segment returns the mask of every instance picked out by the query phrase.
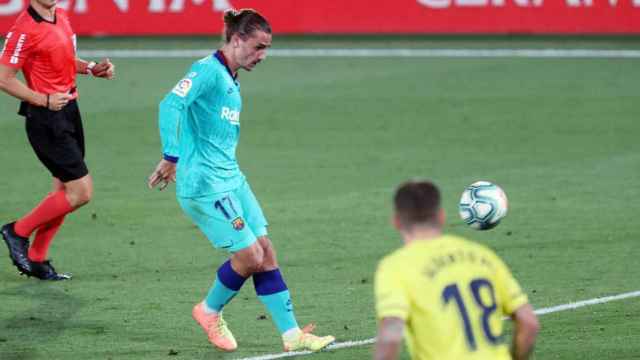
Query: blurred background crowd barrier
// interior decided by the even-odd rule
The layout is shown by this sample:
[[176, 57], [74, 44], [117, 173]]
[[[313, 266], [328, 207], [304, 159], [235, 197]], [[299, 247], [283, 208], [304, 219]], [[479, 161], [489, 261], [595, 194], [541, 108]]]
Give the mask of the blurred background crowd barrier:
[[[187, 35], [218, 34], [222, 28], [221, 12], [230, 7], [238, 8], [251, 7], [259, 10], [270, 20], [275, 33], [284, 34], [564, 34], [640, 34], [640, 0], [377, 0], [280, 0], [274, 1], [224, 0], [62, 0], [58, 4], [70, 12], [74, 28], [78, 35], [106, 36], [111, 35]], [[28, 0], [0, 0], [0, 32], [6, 33], [16, 17], [28, 4]]]

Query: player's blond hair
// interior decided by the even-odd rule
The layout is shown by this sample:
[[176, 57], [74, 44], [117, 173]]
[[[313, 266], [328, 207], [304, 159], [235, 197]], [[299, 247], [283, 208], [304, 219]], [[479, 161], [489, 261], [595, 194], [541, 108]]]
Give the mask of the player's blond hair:
[[256, 31], [262, 31], [271, 35], [271, 27], [267, 20], [259, 13], [253, 9], [246, 8], [241, 10], [230, 9], [225, 11], [223, 17], [225, 26], [224, 33], [226, 43], [229, 42], [234, 34], [238, 34], [241, 38], [245, 39]]

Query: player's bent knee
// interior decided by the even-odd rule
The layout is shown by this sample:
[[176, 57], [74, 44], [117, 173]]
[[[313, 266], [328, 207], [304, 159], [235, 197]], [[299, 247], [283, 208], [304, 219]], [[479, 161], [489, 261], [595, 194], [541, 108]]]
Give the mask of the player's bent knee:
[[81, 194], [78, 200], [78, 206], [82, 206], [87, 204], [88, 203], [89, 203], [92, 198], [92, 194], [90, 193], [84, 193], [82, 194]]
[[92, 179], [89, 174], [81, 178], [65, 183], [66, 193], [71, 206], [75, 208], [81, 207], [86, 204], [91, 200], [93, 193], [93, 188]]
[[259, 272], [262, 267], [264, 260], [264, 252], [261, 246], [260, 247], [257, 242], [250, 246], [234, 254], [232, 258], [232, 264], [235, 268], [237, 267], [241, 275], [248, 276], [254, 273]]
[[267, 236], [263, 236], [258, 238], [258, 242], [264, 253], [266, 258], [271, 258], [269, 257], [275, 258], [276, 251], [271, 241]]
[[259, 272], [262, 267], [264, 260], [264, 253], [262, 252], [256, 252], [251, 256], [247, 265], [251, 273], [254, 273]]
[[278, 268], [278, 266], [275, 248], [274, 249], [273, 245], [269, 242], [265, 244], [262, 244], [262, 248], [264, 253], [264, 257], [260, 271], [262, 272], [266, 271], [270, 271]]
[[93, 193], [92, 189], [89, 187], [84, 187], [77, 189], [67, 189], [67, 198], [69, 202], [72, 207], [77, 208], [87, 204], [91, 200]]
[[86, 196], [78, 195], [68, 195], [67, 198], [70, 204], [73, 208], [77, 208], [81, 207], [85, 205], [90, 201], [90, 197]]

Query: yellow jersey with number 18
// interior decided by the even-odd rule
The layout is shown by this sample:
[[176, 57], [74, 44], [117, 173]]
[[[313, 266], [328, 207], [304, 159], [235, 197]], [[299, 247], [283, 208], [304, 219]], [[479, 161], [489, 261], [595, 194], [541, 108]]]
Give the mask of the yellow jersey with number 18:
[[508, 316], [529, 301], [503, 261], [490, 248], [455, 236], [442, 236], [435, 239], [410, 243], [380, 261], [375, 278], [376, 311], [378, 319], [394, 317], [406, 320], [405, 336], [412, 358], [417, 360], [434, 359], [442, 360], [481, 359], [493, 360], [510, 359], [509, 347], [504, 338], [503, 317]]

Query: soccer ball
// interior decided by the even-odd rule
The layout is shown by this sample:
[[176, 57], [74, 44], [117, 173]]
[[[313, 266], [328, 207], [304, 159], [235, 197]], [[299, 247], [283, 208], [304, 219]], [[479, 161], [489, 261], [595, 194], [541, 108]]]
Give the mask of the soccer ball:
[[499, 186], [487, 181], [477, 181], [465, 188], [460, 199], [459, 206], [459, 213], [463, 221], [474, 229], [483, 230], [487, 230], [495, 227], [506, 216], [508, 209], [508, 201], [505, 193]]

